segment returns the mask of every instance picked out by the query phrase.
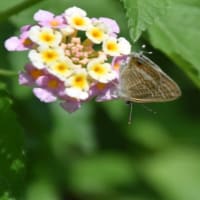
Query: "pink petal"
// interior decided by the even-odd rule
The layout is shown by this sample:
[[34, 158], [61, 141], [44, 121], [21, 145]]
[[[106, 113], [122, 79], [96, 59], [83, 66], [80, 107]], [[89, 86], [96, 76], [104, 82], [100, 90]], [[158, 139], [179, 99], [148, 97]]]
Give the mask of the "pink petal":
[[14, 36], [9, 38], [5, 41], [5, 48], [10, 51], [14, 51], [18, 50], [18, 46], [20, 45], [20, 39], [18, 37]]
[[23, 45], [23, 40], [24, 40], [23, 38], [19, 38], [15, 36], [8, 38], [5, 42], [4, 44], [6, 49], [9, 51], [24, 51], [28, 49], [28, 48]]
[[62, 17], [64, 16], [57, 16], [53, 19], [59, 22], [58, 27], [62, 28], [66, 26], [66, 22], [64, 18]]
[[22, 32], [20, 36], [21, 39], [27, 39], [29, 36], [29, 31], [24, 31], [26, 32]]
[[35, 88], [34, 87], [33, 92], [38, 99], [43, 102], [48, 103], [53, 102], [57, 100], [57, 97], [52, 94], [52, 93], [47, 90], [40, 88]]
[[104, 91], [106, 92], [99, 94], [95, 100], [98, 102], [106, 101], [118, 98], [117, 89], [115, 86], [111, 86], [111, 87]]
[[21, 27], [20, 32], [23, 33], [28, 31], [31, 27], [31, 25], [25, 25]]
[[111, 64], [113, 69], [116, 73], [116, 77], [119, 78], [119, 75], [122, 63], [126, 62], [126, 61], [128, 57], [127, 55], [122, 55], [124, 56], [119, 56], [115, 57], [112, 59], [112, 63]]
[[66, 111], [70, 113], [74, 112], [80, 108], [81, 107], [81, 103], [78, 101], [66, 101], [61, 103], [60, 102], [61, 107], [65, 109]]
[[112, 29], [112, 32], [118, 34], [120, 31], [119, 27], [115, 20], [114, 20], [110, 18], [103, 17], [99, 18], [100, 20], [101, 21], [106, 24], [106, 25]]
[[44, 87], [48, 85], [49, 80], [48, 76], [44, 75], [42, 76], [41, 76], [36, 80], [36, 84], [40, 87]]
[[39, 10], [39, 11], [35, 13], [33, 18], [35, 19], [33, 20], [40, 21], [47, 21], [51, 20], [54, 16], [54, 14], [48, 11], [43, 10]]
[[112, 63], [111, 64], [112, 66], [116, 64], [121, 64], [121, 62], [125, 62], [128, 57], [128, 55], [125, 55], [121, 56], [117, 56], [112, 59]]
[[19, 75], [18, 81], [20, 85], [24, 85], [31, 86], [33, 85], [33, 81], [31, 77], [25, 72], [21, 73]]
[[27, 63], [25, 66], [25, 70], [30, 71], [36, 68], [30, 63]]

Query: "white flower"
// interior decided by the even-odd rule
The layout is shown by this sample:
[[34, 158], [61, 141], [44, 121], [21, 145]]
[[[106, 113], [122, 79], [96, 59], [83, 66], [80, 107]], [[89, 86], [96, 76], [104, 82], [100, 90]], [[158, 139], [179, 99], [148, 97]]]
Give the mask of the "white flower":
[[66, 58], [62, 60], [58, 60], [55, 62], [51, 63], [48, 69], [49, 72], [54, 75], [58, 78], [63, 81], [65, 81], [67, 77], [68, 77], [72, 74], [75, 69], [80, 68], [80, 66], [78, 65], [73, 64], [73, 62], [68, 57], [64, 57]]
[[89, 96], [89, 84], [86, 70], [84, 69], [78, 69], [80, 70], [76, 70], [74, 74], [70, 77], [67, 79], [65, 83], [66, 87], [65, 91], [67, 95], [73, 98], [84, 100], [88, 98]]
[[28, 55], [29, 58], [33, 64], [36, 68], [41, 69], [47, 67], [52, 63], [59, 60], [60, 59], [64, 59], [64, 54], [63, 49], [58, 47], [56, 48], [48, 48], [40, 47], [36, 50], [31, 50]]
[[103, 51], [107, 54], [113, 56], [118, 56], [120, 55], [120, 51], [119, 46], [117, 40], [117, 38], [112, 37], [110, 38], [106, 38], [108, 39], [104, 40], [103, 45]]
[[83, 100], [87, 99], [89, 97], [89, 93], [87, 91], [81, 90], [80, 89], [71, 87], [72, 88], [66, 88], [65, 91], [67, 95], [73, 98]]
[[120, 53], [126, 55], [127, 55], [131, 53], [131, 46], [129, 42], [125, 39], [125, 38], [122, 37], [118, 38]]
[[65, 17], [66, 19], [68, 24], [70, 25], [74, 28], [78, 30], [86, 30], [89, 28], [91, 24], [91, 20], [86, 16], [88, 14], [85, 11], [77, 7], [74, 7], [70, 8], [66, 10], [65, 11]]
[[64, 36], [69, 36], [74, 33], [75, 29], [74, 31], [74, 28], [69, 25], [65, 26], [67, 27], [61, 28], [60, 29], [60, 30]]
[[131, 46], [129, 42], [124, 38], [121, 37], [121, 38], [109, 37], [110, 38], [106, 38], [103, 43], [103, 51], [107, 54], [111, 56], [118, 56], [122, 54], [122, 55], [126, 55], [130, 53], [131, 51]]
[[86, 30], [90, 27], [90, 23], [91, 23], [89, 18], [88, 17], [84, 17], [77, 14], [73, 14], [72, 16], [68, 17], [66, 16], [67, 21], [69, 25], [70, 25], [74, 28], [78, 30], [82, 30], [82, 31]]
[[41, 69], [45, 68], [45, 66], [43, 62], [42, 61], [41, 57], [37, 51], [35, 50], [31, 50], [28, 55], [28, 56], [32, 63], [36, 68]]
[[48, 46], [53, 47], [58, 46], [62, 39], [62, 37], [61, 33], [52, 29], [53, 28], [45, 27], [33, 26], [29, 31], [29, 37], [32, 41], [41, 46]]
[[99, 44], [106, 38], [106, 30], [102, 27], [95, 26], [91, 26], [91, 28], [90, 26], [86, 32], [86, 36], [94, 43]]
[[98, 59], [94, 59], [88, 63], [87, 67], [88, 73], [93, 79], [99, 82], [103, 83], [107, 83], [115, 79], [116, 78], [116, 74], [115, 73], [112, 69], [111, 65], [108, 63], [103, 63], [102, 60], [97, 58]]
[[79, 14], [79, 15], [84, 17], [85, 16], [87, 15], [86, 11], [85, 11], [82, 9], [74, 6], [74, 7], [69, 8], [65, 10], [65, 15], [67, 16], [71, 16], [75, 14]]

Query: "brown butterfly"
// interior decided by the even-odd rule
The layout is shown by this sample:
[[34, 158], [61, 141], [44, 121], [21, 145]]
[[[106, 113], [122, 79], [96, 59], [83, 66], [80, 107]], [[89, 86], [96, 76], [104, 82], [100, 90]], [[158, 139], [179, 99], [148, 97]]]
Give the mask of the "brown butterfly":
[[127, 63], [122, 64], [120, 71], [119, 84], [118, 93], [119, 91], [119, 96], [127, 101], [142, 103], [161, 102], [171, 101], [177, 99], [181, 95], [181, 91], [178, 85], [152, 61], [141, 53], [132, 53], [129, 57]]
[[174, 100], [181, 96], [181, 91], [178, 85], [165, 73], [160, 69], [160, 67], [148, 58], [141, 53], [131, 53], [125, 63], [123, 63], [120, 69], [119, 84], [118, 93], [119, 97], [123, 99], [128, 102], [146, 103], [159, 102], [165, 102]]

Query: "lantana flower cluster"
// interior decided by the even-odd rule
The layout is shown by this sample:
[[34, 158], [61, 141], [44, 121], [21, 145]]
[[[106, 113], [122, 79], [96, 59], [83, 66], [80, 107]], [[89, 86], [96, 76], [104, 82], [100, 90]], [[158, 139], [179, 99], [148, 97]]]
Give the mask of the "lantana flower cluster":
[[93, 99], [97, 101], [107, 101], [118, 97], [116, 91], [118, 80], [119, 71], [118, 64], [118, 58], [129, 54], [131, 50], [131, 45], [124, 37], [117, 37], [120, 31], [116, 22], [109, 18], [99, 17], [101, 18], [89, 18], [84, 10], [77, 7], [72, 7], [67, 9], [61, 14], [57, 16], [48, 11], [40, 10], [34, 14], [34, 19], [36, 23], [33, 25], [27, 25], [22, 27], [19, 37], [13, 36], [5, 41], [5, 47], [10, 51], [28, 51], [29, 62], [25, 66], [24, 71], [20, 72], [19, 77], [19, 84], [33, 87], [33, 93], [42, 101], [47, 103], [59, 100], [62, 107], [69, 112], [73, 112], [79, 108], [83, 102]]

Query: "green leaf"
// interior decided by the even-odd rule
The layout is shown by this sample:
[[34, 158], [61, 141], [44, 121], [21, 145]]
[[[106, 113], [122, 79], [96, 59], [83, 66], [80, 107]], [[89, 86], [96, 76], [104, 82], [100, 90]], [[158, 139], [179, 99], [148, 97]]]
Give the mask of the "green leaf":
[[147, 161], [143, 163], [143, 167], [140, 169], [143, 169], [146, 176], [146, 180], [165, 198], [162, 199], [182, 200], [186, 200], [190, 199], [195, 200], [200, 200], [200, 192], [199, 188], [200, 184], [200, 160], [199, 151], [189, 148], [182, 148], [171, 148], [165, 152], [158, 154], [153, 157], [148, 159]]
[[194, 82], [200, 88], [200, 59], [199, 55], [200, 49], [200, 24], [197, 23], [200, 17], [200, 4], [198, 0], [187, 1], [185, 0], [175, 0], [172, 5], [167, 11], [166, 15], [160, 17], [153, 26], [149, 28], [150, 41], [153, 45], [155, 47], [163, 52], [177, 64]]
[[145, 31], [152, 23], [153, 25], [154, 21], [164, 14], [166, 12], [168, 5], [168, 1], [166, 0], [151, 0], [153, 1], [147, 0], [122, 0], [122, 1], [124, 4], [125, 9], [127, 10], [128, 24], [130, 30], [130, 34], [131, 38], [134, 42], [138, 40], [138, 39], [144, 30]]
[[[26, 0], [28, 1], [24, 1], [18, 4], [16, 4], [12, 7], [11, 8], [6, 10], [2, 12], [0, 12], [0, 21], [4, 21], [8, 18], [13, 15], [15, 15], [20, 12], [27, 8], [32, 6], [37, 3], [43, 1], [41, 0]], [[7, 2], [3, 7], [5, 6], [6, 7], [8, 6]]]
[[10, 196], [18, 197], [23, 194], [24, 168], [24, 152], [23, 148], [24, 146], [23, 135], [23, 131], [18, 122], [17, 121], [16, 115], [11, 108], [12, 102], [11, 100], [6, 94], [4, 86], [1, 83], [0, 90], [0, 124], [1, 122], [0, 131], [0, 194], [5, 194], [0, 198], [6, 198], [7, 193], [12, 195]]
[[[26, 24], [30, 24], [34, 23], [33, 17], [34, 13], [40, 9], [44, 9], [54, 13], [56, 14], [60, 14], [64, 12], [67, 8], [75, 6], [79, 7], [83, 9], [87, 12], [89, 17], [110, 17], [116, 20], [116, 18], [121, 21], [122, 21], [122, 26], [124, 27], [125, 22], [124, 24], [125, 17], [122, 11], [122, 10], [120, 2], [116, 1], [108, 0], [99, 0], [95, 1], [87, 0], [82, 1], [78, 0], [69, 0], [65, 1], [61, 0], [57, 0], [57, 3], [55, 7], [55, 1], [53, 0], [45, 0], [47, 1], [42, 1], [39, 3], [18, 14], [17, 16], [11, 17], [12, 22], [13, 22], [17, 25], [21, 26]], [[110, 7], [112, 7], [112, 12], [110, 12]]]
[[42, 199], [43, 200], [59, 200], [58, 195], [54, 185], [51, 180], [47, 179], [49, 178], [43, 178], [43, 177], [36, 180], [30, 184], [27, 191], [26, 198], [28, 200]]
[[165, 126], [161, 124], [155, 120], [150, 119], [146, 120], [144, 118], [140, 120], [133, 124], [135, 125], [129, 129], [128, 130], [129, 135], [130, 139], [142, 145], [147, 148], [154, 149], [154, 150], [164, 148], [168, 145], [171, 144], [171, 138], [168, 136], [169, 134]]
[[0, 91], [5, 90], [6, 90], [6, 85], [2, 82], [0, 82]]
[[64, 161], [66, 160], [66, 155], [68, 155], [68, 159], [72, 157], [72, 159], [76, 157], [76, 153], [84, 152], [87, 153], [92, 152], [96, 147], [95, 139], [93, 133], [94, 132], [93, 127], [90, 120], [92, 117], [92, 109], [91, 105], [83, 105], [82, 108], [74, 113], [70, 114], [68, 113], [62, 108], [57, 104], [52, 104], [51, 107], [52, 113], [53, 111], [53, 117], [52, 115], [53, 120], [52, 129], [50, 130], [52, 134], [50, 138], [51, 144], [55, 154]]
[[110, 154], [108, 153], [104, 155], [98, 155], [88, 158], [84, 158], [79, 160], [75, 163], [73, 163], [70, 175], [70, 182], [72, 185], [74, 191], [78, 191], [91, 194], [91, 193], [108, 192], [116, 187], [127, 183], [127, 184], [134, 180], [135, 176], [135, 172], [130, 162], [125, 155]]
[[1, 12], [11, 8], [12, 7], [13, 7], [22, 2], [24, 1], [22, 0], [17, 0], [15, 1], [2, 1], [1, 4], [0, 10]]
[[4, 192], [3, 195], [0, 196], [0, 200], [17, 200], [14, 198], [12, 198], [8, 192]]

